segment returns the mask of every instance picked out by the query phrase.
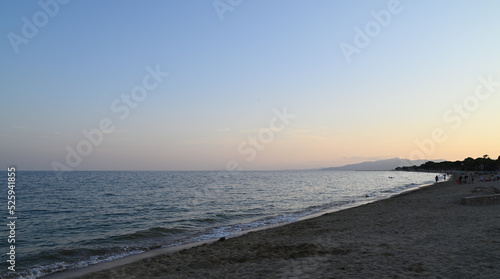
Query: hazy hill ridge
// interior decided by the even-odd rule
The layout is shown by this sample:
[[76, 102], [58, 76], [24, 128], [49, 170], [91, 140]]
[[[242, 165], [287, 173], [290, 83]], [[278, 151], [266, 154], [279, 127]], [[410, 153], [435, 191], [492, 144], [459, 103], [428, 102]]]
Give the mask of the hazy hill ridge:
[[[427, 162], [429, 160], [412, 160], [396, 158], [374, 161], [365, 162], [354, 164], [349, 164], [344, 166], [338, 167], [332, 167], [320, 169], [323, 170], [344, 170], [367, 171], [384, 171], [393, 170], [398, 167], [407, 166], [420, 165]], [[436, 161], [441, 161], [439, 160], [433, 160]]]

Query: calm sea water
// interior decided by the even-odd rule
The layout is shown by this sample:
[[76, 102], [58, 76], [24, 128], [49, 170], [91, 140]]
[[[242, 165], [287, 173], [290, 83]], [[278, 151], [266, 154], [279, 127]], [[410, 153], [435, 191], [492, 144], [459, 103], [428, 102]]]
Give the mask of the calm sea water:
[[[59, 271], [81, 267], [147, 251], [153, 248], [171, 246], [231, 235], [245, 230], [292, 222], [319, 212], [325, 212], [374, 200], [386, 198], [399, 192], [434, 182], [435, 174], [404, 172], [281, 171], [255, 172], [108, 172], [67, 172], [60, 181], [52, 172], [22, 172], [17, 172], [16, 197], [16, 276], [35, 278]], [[9, 229], [3, 225], [1, 247], [3, 255], [1, 277], [6, 276]], [[1, 215], [6, 225], [8, 213], [5, 205]], [[5, 196], [2, 200], [7, 205], [7, 191], [3, 191]], [[2, 175], [3, 181], [7, 181], [7, 175], [5, 171]]]

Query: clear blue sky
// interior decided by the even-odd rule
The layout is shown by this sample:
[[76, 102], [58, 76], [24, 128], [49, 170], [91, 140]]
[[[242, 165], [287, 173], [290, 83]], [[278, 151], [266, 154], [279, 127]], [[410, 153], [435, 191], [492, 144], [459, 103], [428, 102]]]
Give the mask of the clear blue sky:
[[[462, 159], [468, 156], [500, 156], [500, 109], [500, 35], [500, 2], [496, 1], [262, 1], [69, 1], [41, 0], [42, 6], [36, 1], [5, 1], [0, 4], [1, 63], [0, 88], [2, 99], [0, 106], [0, 162], [3, 167], [14, 165], [21, 169], [51, 170], [56, 166], [79, 170], [222, 170], [235, 165], [247, 170], [328, 167], [368, 160], [396, 157], [419, 159]], [[147, 68], [168, 74], [124, 115], [121, 95], [128, 95], [150, 75]], [[110, 120], [114, 130], [105, 134], [88, 149], [89, 141], [82, 131], [97, 129], [104, 118]], [[275, 111], [285, 111], [291, 116], [282, 122]], [[346, 55], [342, 45], [356, 48], [356, 52]], [[490, 81], [487, 88], [479, 78]], [[431, 137], [437, 128], [439, 136]]]

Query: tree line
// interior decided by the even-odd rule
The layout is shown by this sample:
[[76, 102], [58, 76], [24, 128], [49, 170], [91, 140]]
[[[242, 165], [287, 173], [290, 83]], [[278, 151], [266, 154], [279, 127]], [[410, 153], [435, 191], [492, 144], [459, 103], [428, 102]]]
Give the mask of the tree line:
[[500, 156], [496, 159], [491, 159], [487, 154], [482, 157], [475, 158], [469, 157], [461, 161], [449, 161], [437, 162], [429, 161], [419, 166], [408, 166], [398, 167], [394, 170], [399, 171], [446, 171], [450, 170], [469, 171], [496, 171], [500, 169]]

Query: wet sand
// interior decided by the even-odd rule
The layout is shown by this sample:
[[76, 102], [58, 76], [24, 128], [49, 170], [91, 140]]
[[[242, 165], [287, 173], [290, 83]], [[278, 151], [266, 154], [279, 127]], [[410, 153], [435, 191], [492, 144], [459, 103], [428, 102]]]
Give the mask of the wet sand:
[[[500, 205], [478, 206], [465, 206], [460, 203], [461, 197], [470, 196], [472, 188], [479, 186], [500, 186], [499, 181], [459, 185], [453, 182], [445, 182], [402, 194], [392, 198], [271, 229], [254, 232], [238, 237], [203, 245], [169, 254], [161, 254], [123, 265], [85, 275], [80, 278], [408, 278], [412, 277], [429, 278], [500, 278]], [[58, 278], [69, 278], [71, 273], [61, 273]]]

